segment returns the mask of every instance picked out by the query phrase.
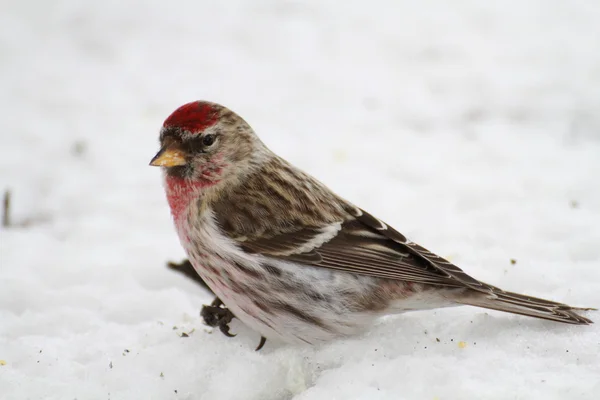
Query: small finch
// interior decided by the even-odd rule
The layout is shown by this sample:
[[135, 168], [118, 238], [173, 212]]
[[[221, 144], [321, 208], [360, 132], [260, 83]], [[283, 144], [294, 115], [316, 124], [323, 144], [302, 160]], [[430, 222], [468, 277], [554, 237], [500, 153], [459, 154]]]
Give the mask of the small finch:
[[470, 305], [582, 326], [593, 322], [575, 312], [584, 309], [546, 300], [504, 291], [473, 278], [451, 263], [409, 240], [393, 228], [337, 195], [314, 178], [298, 169], [269, 150], [245, 121], [232, 111], [215, 103], [196, 101], [180, 107], [166, 119], [160, 133], [160, 150], [149, 164], [163, 167], [166, 193], [178, 235], [194, 269], [235, 316], [264, 337], [289, 342], [313, 344], [358, 333], [369, 327], [377, 317], [387, 314], [451, 306]]

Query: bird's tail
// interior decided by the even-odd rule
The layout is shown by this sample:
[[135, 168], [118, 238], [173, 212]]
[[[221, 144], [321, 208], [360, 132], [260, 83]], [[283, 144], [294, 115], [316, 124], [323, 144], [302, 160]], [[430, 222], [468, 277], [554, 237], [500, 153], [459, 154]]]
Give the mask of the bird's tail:
[[579, 325], [587, 325], [593, 323], [591, 320], [578, 314], [576, 311], [585, 311], [596, 310], [593, 308], [582, 308], [572, 307], [568, 305], [538, 298], [505, 291], [491, 286], [490, 292], [469, 291], [456, 299], [457, 303], [528, 316], [565, 323]]

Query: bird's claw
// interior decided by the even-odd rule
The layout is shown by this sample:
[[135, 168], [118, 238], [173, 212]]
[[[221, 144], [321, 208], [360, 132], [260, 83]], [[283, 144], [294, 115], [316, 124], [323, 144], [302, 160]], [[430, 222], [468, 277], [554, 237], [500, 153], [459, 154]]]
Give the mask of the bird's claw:
[[262, 335], [259, 343], [259, 344], [255, 350], [256, 351], [257, 351], [261, 350], [264, 345], [266, 342], [266, 338], [263, 336]]
[[219, 325], [219, 326], [220, 331], [226, 336], [229, 337], [234, 337], [237, 335], [235, 334], [231, 334], [229, 331], [230, 327], [229, 327], [228, 323]]

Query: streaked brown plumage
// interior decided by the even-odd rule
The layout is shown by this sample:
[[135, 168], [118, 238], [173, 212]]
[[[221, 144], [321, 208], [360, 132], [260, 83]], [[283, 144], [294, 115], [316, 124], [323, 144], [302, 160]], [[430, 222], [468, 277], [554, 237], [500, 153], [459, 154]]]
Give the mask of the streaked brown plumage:
[[274, 154], [262, 143], [243, 119], [224, 107], [209, 102], [194, 102], [181, 107], [167, 119], [161, 133], [162, 149], [151, 164], [165, 166], [167, 194], [180, 238], [196, 271], [236, 316], [268, 338], [313, 343], [355, 333], [366, 327], [380, 314], [465, 304], [574, 324], [587, 324], [592, 322], [576, 312], [580, 309], [563, 304], [508, 292], [476, 280], [448, 261], [411, 242], [391, 227], [331, 192], [327, 187]]

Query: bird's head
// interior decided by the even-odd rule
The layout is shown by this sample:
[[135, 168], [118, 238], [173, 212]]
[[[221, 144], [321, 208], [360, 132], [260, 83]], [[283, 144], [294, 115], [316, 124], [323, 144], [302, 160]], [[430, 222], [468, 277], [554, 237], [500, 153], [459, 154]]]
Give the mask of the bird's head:
[[175, 110], [165, 121], [160, 133], [160, 142], [161, 148], [151, 161], [149, 165], [164, 167], [167, 177], [183, 179], [192, 182], [217, 183], [242, 174], [260, 161], [261, 156], [266, 154], [267, 150], [248, 124], [239, 116], [230, 110], [220, 105], [204, 101], [196, 101], [184, 105]]

